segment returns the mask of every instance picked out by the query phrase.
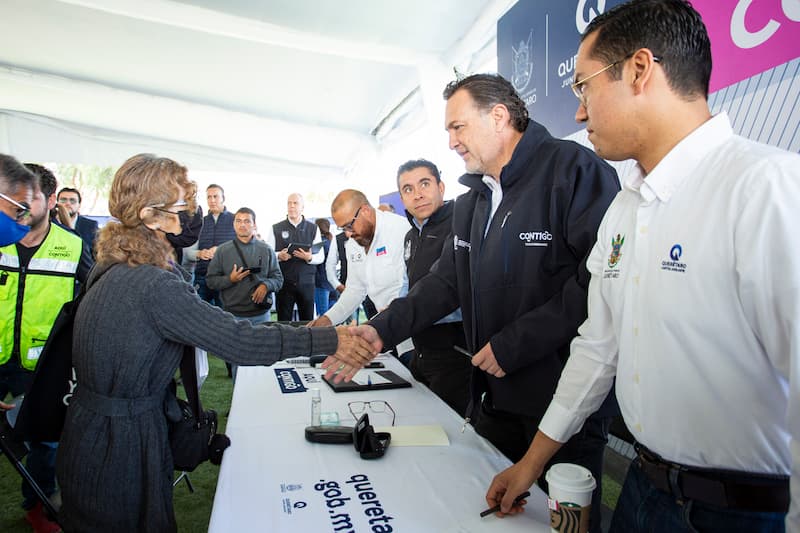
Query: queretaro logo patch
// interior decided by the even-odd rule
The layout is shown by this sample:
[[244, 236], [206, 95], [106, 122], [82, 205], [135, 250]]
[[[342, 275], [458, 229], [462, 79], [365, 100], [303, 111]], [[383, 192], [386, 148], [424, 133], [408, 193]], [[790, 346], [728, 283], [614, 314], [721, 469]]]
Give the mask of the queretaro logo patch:
[[625, 237], [617, 234], [616, 238], [612, 238], [611, 245], [612, 243], [612, 250], [609, 256], [608, 263], [609, 268], [615, 268], [619, 262], [622, 256], [621, 251], [622, 246], [624, 243]]

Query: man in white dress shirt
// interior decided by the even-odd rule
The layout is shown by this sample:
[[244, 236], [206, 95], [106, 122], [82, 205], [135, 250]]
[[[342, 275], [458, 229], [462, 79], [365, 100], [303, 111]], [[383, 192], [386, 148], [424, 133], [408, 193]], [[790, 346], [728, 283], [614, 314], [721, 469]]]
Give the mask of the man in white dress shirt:
[[[373, 208], [363, 193], [356, 190], [344, 190], [337, 195], [332, 204], [332, 217], [340, 230], [346, 233], [349, 238], [345, 244], [347, 267], [347, 282], [336, 303], [324, 314], [308, 325], [313, 326], [336, 325], [348, 319], [368, 295], [378, 310], [385, 308], [394, 299], [407, 293], [408, 285], [404, 256], [404, 241], [409, 223], [401, 216]], [[410, 341], [397, 347], [399, 355], [413, 348]]]
[[580, 102], [575, 119], [586, 124], [589, 138], [599, 155], [610, 160], [634, 159], [638, 163], [606, 214], [587, 266], [591, 273], [588, 320], [581, 326], [553, 400], [524, 459], [495, 477], [485, 497], [490, 504], [501, 503], [503, 513], [519, 513], [523, 507], [511, 503], [541, 475], [545, 463], [599, 405], [614, 381], [623, 419], [637, 441], [638, 456], [630, 468], [612, 521], [611, 532], [740, 531], [800, 531], [800, 248], [796, 237], [800, 221], [800, 156], [734, 136], [726, 113], [711, 117], [707, 102], [712, 57], [706, 29], [698, 13], [683, 0], [634, 0], [597, 17], [584, 32], [576, 61], [574, 90]]

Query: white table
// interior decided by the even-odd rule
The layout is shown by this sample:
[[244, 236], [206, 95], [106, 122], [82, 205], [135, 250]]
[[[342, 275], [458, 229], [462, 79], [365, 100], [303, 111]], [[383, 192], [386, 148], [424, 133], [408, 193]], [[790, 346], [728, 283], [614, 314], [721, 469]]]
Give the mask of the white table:
[[[441, 425], [450, 440], [449, 446], [390, 446], [383, 458], [363, 461], [352, 446], [309, 443], [304, 439], [304, 429], [310, 422], [311, 392], [281, 393], [275, 369], [289, 367], [281, 362], [271, 367], [239, 367], [227, 432], [233, 443], [223, 456], [209, 528], [211, 532], [257, 531], [282, 532], [468, 532], [549, 532], [549, 521], [544, 494], [535, 485], [524, 514], [501, 519], [493, 515], [481, 519], [478, 514], [486, 508], [484, 494], [492, 477], [511, 463], [469, 425], [461, 434], [462, 419], [424, 386], [414, 381], [409, 372], [393, 358], [380, 357], [387, 367], [411, 382], [412, 388], [361, 392], [335, 393], [321, 380], [322, 370], [310, 368], [295, 368], [305, 385], [321, 389], [323, 412], [337, 411], [343, 426], [356, 423], [346, 406], [349, 401], [386, 400], [397, 413], [396, 425]], [[370, 415], [374, 425], [383, 425], [380, 415]]]

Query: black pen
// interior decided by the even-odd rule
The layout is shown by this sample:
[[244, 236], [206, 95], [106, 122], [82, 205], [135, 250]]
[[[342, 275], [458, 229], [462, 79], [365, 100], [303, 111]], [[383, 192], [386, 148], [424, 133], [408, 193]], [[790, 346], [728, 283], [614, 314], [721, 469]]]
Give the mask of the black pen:
[[[488, 515], [493, 514], [501, 510], [501, 506], [502, 505], [498, 504], [480, 513], [480, 517], [482, 518]], [[530, 492], [526, 491], [515, 497], [514, 504], [518, 504], [522, 500], [530, 496]]]
[[473, 354], [461, 347], [456, 345], [453, 345], [453, 349], [458, 352], [465, 355], [472, 360]]

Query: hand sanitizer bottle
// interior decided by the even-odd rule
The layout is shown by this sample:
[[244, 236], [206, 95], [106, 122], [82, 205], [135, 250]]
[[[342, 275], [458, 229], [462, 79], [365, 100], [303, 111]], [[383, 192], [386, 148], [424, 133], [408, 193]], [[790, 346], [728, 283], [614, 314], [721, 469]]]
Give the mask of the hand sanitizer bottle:
[[311, 391], [312, 396], [311, 405], [311, 426], [321, 426], [321, 399], [320, 392], [319, 388], [312, 388]]

